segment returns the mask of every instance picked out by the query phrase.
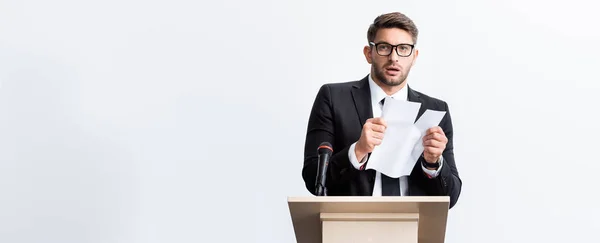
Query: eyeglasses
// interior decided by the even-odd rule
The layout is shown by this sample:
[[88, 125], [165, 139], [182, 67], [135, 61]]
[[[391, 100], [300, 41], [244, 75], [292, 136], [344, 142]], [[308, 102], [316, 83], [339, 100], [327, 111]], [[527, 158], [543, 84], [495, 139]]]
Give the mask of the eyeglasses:
[[375, 47], [377, 54], [381, 56], [389, 56], [392, 52], [394, 48], [396, 49], [396, 53], [401, 57], [407, 57], [411, 55], [413, 51], [415, 45], [413, 44], [403, 44], [393, 45], [386, 43], [377, 43], [370, 42], [369, 44]]

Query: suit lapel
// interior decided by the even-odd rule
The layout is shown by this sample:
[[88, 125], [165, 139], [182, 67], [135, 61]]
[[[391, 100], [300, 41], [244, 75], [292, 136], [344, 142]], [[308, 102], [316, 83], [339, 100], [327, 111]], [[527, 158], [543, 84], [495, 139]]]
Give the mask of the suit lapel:
[[[365, 76], [358, 84], [354, 85], [352, 91], [351, 89], [353, 99], [359, 118], [361, 127], [365, 124], [366, 120], [373, 117], [373, 113], [371, 103], [371, 97], [369, 85], [368, 80], [368, 76]], [[419, 94], [407, 85], [406, 88], [408, 88], [408, 100], [412, 102], [422, 103], [421, 104], [418, 114], [414, 122], [416, 122], [426, 110], [426, 107], [421, 98]]]
[[416, 122], [421, 116], [424, 112], [425, 112], [426, 108], [425, 104], [423, 104], [422, 100], [419, 94], [412, 89], [411, 89], [409, 85], [407, 85], [408, 91], [408, 100], [412, 102], [416, 102], [421, 103], [421, 104], [417, 117], [416, 117], [414, 122]]
[[361, 128], [365, 124], [366, 120], [373, 117], [373, 113], [371, 103], [371, 97], [369, 85], [368, 80], [368, 76], [361, 80], [358, 84], [354, 85], [352, 91], [351, 89], [353, 100], [359, 117]]

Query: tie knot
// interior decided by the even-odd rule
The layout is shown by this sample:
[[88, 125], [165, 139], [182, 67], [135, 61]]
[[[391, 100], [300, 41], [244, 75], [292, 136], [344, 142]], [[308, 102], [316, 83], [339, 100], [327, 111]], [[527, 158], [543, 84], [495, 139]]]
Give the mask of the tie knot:
[[386, 97], [384, 97], [379, 103], [383, 106], [385, 102], [385, 99], [388, 97], [394, 99], [393, 98], [393, 97], [388, 96]]

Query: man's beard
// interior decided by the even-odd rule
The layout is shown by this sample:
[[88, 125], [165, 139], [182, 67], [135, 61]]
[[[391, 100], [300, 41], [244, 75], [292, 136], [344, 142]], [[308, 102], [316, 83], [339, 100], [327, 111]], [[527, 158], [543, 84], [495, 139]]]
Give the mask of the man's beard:
[[410, 71], [410, 67], [409, 66], [406, 71], [405, 73], [403, 69], [401, 70], [400, 71], [400, 75], [398, 76], [386, 78], [385, 73], [385, 68], [380, 69], [376, 66], [378, 65], [373, 65], [374, 69], [376, 78], [382, 83], [388, 86], [398, 86], [404, 83]]

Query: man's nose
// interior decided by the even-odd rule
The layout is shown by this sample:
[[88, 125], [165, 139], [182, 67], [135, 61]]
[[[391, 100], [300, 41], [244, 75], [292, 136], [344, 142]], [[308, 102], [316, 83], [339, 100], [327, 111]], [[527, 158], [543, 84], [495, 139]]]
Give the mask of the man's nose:
[[396, 49], [397, 48], [399, 47], [393, 47], [391, 52], [389, 56], [388, 56], [390, 60], [394, 62], [398, 62], [399, 58], [399, 54], [398, 56]]

